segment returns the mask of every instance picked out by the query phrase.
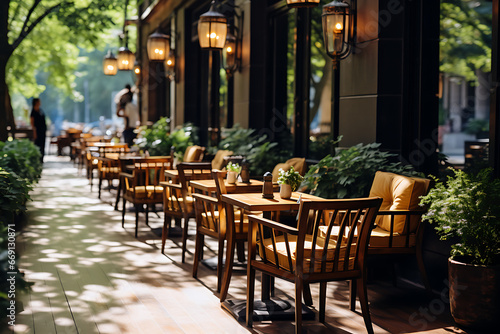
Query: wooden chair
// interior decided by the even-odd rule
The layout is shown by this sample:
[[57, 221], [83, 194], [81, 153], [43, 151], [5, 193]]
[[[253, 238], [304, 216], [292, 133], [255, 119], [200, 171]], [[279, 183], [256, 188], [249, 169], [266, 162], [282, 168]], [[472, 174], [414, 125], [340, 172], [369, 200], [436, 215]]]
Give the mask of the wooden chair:
[[[377, 196], [384, 199], [373, 226], [369, 244], [368, 253], [369, 257], [382, 256], [387, 259], [411, 255], [415, 256], [424, 286], [429, 294], [431, 291], [423, 261], [422, 248], [424, 226], [420, 217], [425, 213], [425, 209], [419, 206], [420, 196], [426, 195], [430, 187], [430, 179], [409, 177], [387, 172], [378, 171], [373, 181], [369, 196]], [[350, 302], [352, 311], [355, 307], [355, 287], [351, 291]], [[339, 234], [339, 226], [333, 226], [331, 236], [335, 241]], [[321, 237], [330, 226], [320, 226]]]
[[133, 164], [134, 168], [132, 174], [122, 172], [120, 175], [124, 181], [122, 216], [122, 227], [124, 227], [125, 214], [126, 210], [125, 207], [127, 200], [136, 207], [135, 214], [135, 237], [137, 237], [138, 231], [138, 215], [141, 208], [146, 204], [146, 225], [148, 225], [148, 218], [149, 206], [153, 204], [158, 204], [163, 202], [163, 188], [159, 183], [165, 180], [164, 172], [172, 167], [170, 158], [158, 159], [147, 158], [134, 160]]
[[111, 144], [104, 146], [100, 146], [102, 142], [87, 142], [83, 153], [85, 157], [86, 174], [90, 184], [91, 190], [92, 192], [93, 185], [94, 171], [98, 169], [98, 161], [97, 157], [101, 156], [105, 153], [115, 153], [125, 149], [126, 144]]
[[97, 157], [98, 163], [97, 167], [99, 180], [98, 187], [98, 198], [101, 199], [101, 192], [103, 180], [107, 180], [111, 188], [113, 180], [120, 180], [121, 167], [119, 159], [120, 155], [127, 153], [129, 151], [128, 146], [113, 150], [105, 151]]
[[[423, 260], [422, 247], [425, 224], [422, 223], [421, 217], [427, 210], [419, 206], [420, 198], [428, 193], [431, 183], [430, 179], [403, 176], [392, 173], [377, 171], [369, 195], [382, 197], [383, 201], [372, 231], [368, 252], [369, 257], [380, 256], [386, 258], [407, 256], [411, 255], [415, 256], [423, 284], [429, 294], [431, 290]], [[351, 301], [355, 299], [355, 296], [351, 296]], [[351, 309], [355, 307], [351, 302]], [[355, 289], [350, 291], [355, 294]]]
[[[194, 194], [192, 195], [195, 200], [195, 208], [197, 228], [196, 230], [195, 249], [193, 264], [193, 277], [196, 278], [199, 262], [203, 257], [204, 237], [208, 236], [218, 240], [217, 282], [217, 291], [220, 292], [221, 288], [223, 269], [223, 258], [224, 244], [226, 240], [227, 218], [225, 207], [220, 200], [222, 194], [228, 194], [225, 186], [224, 179], [227, 173], [226, 171], [212, 170], [212, 176], [215, 181], [217, 189], [217, 198], [212, 197], [200, 194]], [[232, 216], [236, 221], [236, 241], [243, 242], [247, 240], [248, 222], [248, 216], [240, 209], [235, 209]], [[240, 245], [239, 252], [239, 258], [244, 259], [244, 249]]]
[[165, 182], [161, 184], [164, 186], [163, 202], [164, 210], [164, 224], [162, 232], [162, 241], [161, 252], [164, 254], [165, 245], [171, 223], [171, 218], [184, 220], [182, 240], [182, 263], [185, 263], [185, 256], [188, 233], [189, 219], [195, 217], [194, 204], [189, 185], [189, 180], [202, 180], [211, 178], [211, 163], [181, 163], [177, 166], [180, 184], [169, 183]]
[[220, 292], [222, 277], [224, 244], [226, 239], [226, 222], [224, 210], [219, 210], [219, 202], [216, 198], [200, 194], [193, 194], [193, 198], [195, 199], [196, 226], [195, 250], [193, 262], [193, 277], [197, 279], [197, 274], [199, 263], [203, 256], [204, 237], [208, 236], [218, 240], [217, 267], [217, 292]]
[[[247, 326], [251, 327], [253, 322], [254, 294], [256, 270], [263, 272], [263, 285], [270, 276], [281, 278], [295, 283], [295, 333], [301, 333], [302, 323], [302, 293], [305, 284], [320, 283], [319, 322], [325, 322], [326, 293], [327, 281], [354, 280], [358, 282], [357, 286], [365, 325], [369, 334], [373, 332], [367, 301], [365, 261], [371, 229], [382, 200], [380, 197], [350, 200], [325, 200], [319, 201], [303, 200], [300, 204], [298, 226], [295, 228], [270, 220], [251, 215], [248, 237], [249, 246], [247, 296], [247, 312], [246, 316]], [[330, 239], [332, 229], [327, 229], [324, 238], [320, 237], [319, 226], [323, 225], [322, 220], [324, 210], [332, 211], [329, 219], [330, 223], [340, 218], [340, 235], [347, 235], [336, 240]], [[270, 296], [262, 296], [262, 300], [268, 300]], [[255, 259], [258, 252], [260, 259]]]

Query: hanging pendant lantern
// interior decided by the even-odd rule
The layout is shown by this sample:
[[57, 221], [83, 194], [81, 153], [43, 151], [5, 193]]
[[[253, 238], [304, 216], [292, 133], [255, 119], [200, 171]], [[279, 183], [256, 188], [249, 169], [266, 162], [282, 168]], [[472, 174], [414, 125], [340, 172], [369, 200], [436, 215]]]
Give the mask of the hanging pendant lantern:
[[350, 21], [350, 8], [348, 4], [342, 1], [335, 0], [323, 6], [322, 17], [322, 22], [325, 48], [328, 55], [332, 58], [342, 58], [348, 55], [350, 51]]
[[226, 39], [227, 29], [227, 19], [224, 15], [219, 12], [215, 10], [215, 2], [213, 0], [209, 11], [201, 15], [198, 22], [198, 36], [201, 49], [218, 50], [223, 49]]
[[225, 67], [226, 71], [228, 70], [232, 71], [236, 68], [236, 63], [237, 39], [235, 35], [231, 33], [228, 33], [227, 35], [225, 44], [224, 49]]
[[137, 61], [134, 62], [133, 71], [138, 77], [141, 73], [141, 66], [139, 62], [139, 61], [135, 60]]
[[103, 71], [105, 75], [116, 75], [117, 71], [117, 67], [118, 63], [117, 59], [113, 53], [109, 50], [103, 61]]
[[148, 37], [147, 45], [147, 49], [149, 60], [154, 61], [164, 61], [169, 52], [170, 44], [170, 36], [163, 34], [157, 30]]
[[132, 70], [134, 65], [135, 57], [134, 53], [132, 52], [125, 46], [126, 47], [120, 47], [118, 51], [118, 70], [127, 71]]

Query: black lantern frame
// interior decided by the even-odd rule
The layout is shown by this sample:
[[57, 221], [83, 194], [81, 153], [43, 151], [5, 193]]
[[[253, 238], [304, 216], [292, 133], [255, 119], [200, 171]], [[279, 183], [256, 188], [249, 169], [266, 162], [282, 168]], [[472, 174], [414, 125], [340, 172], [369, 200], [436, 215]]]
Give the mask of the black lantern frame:
[[227, 32], [227, 18], [221, 13], [216, 10], [216, 5], [215, 1], [212, 1], [209, 11], [201, 15], [198, 22], [198, 37], [201, 49], [212, 50], [222, 50], [225, 44]]
[[291, 8], [310, 8], [318, 6], [320, 2], [320, 0], [287, 0], [287, 6]]

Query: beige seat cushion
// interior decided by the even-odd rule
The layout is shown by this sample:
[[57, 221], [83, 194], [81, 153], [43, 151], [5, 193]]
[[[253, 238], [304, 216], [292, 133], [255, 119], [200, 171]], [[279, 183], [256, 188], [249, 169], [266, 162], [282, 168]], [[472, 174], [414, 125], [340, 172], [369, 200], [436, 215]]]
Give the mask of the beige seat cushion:
[[[175, 211], [181, 211], [183, 210], [183, 206], [184, 198], [182, 197], [174, 197], [170, 196], [166, 199], [172, 204], [167, 205]], [[194, 198], [190, 196], [186, 196], [186, 201], [187, 209], [189, 212], [193, 212], [194, 208]]]
[[[215, 225], [214, 220], [212, 214], [212, 212], [204, 212], [200, 215], [202, 216], [202, 220], [201, 224], [202, 226], [211, 230], [215, 230]], [[239, 221], [241, 217], [241, 210], [236, 210], [235, 208], [234, 213], [235, 220]], [[213, 216], [214, 214], [215, 218], [219, 218], [219, 211], [214, 211]], [[248, 231], [248, 220], [246, 220], [246, 231]]]
[[[409, 177], [387, 172], [383, 172], [377, 171], [369, 195], [371, 197], [381, 197], [383, 200], [380, 210], [419, 210], [420, 196], [425, 195], [429, 186], [430, 180], [421, 178]], [[395, 216], [393, 233], [404, 233], [406, 215]], [[376, 219], [376, 224], [384, 230], [390, 231], [391, 220], [391, 216], [383, 216], [379, 215]], [[411, 216], [410, 233], [415, 231], [421, 217]]]
[[163, 195], [163, 187], [161, 186], [138, 186], [127, 189], [127, 195], [133, 197], [137, 199], [148, 199], [162, 201]]
[[[282, 235], [275, 238], [279, 264], [284, 270], [290, 270], [285, 239], [283, 235]], [[310, 258], [312, 254], [312, 236], [307, 234], [304, 249], [304, 257], [305, 261], [304, 266], [304, 271], [308, 273], [311, 265]], [[324, 243], [323, 244], [324, 239], [322, 240], [318, 238], [315, 250], [315, 260], [313, 264], [314, 267], [313, 272], [321, 272], [321, 261], [319, 261], [322, 255]], [[269, 262], [276, 264], [272, 239], [268, 238], [263, 240], [265, 255]], [[326, 271], [331, 271], [333, 267], [333, 261], [336, 244], [336, 240], [331, 240], [328, 245]], [[288, 238], [293, 270], [296, 268], [296, 249], [297, 237], [289, 234]], [[356, 246], [353, 244], [351, 248], [351, 255], [349, 258], [349, 270], [354, 269], [354, 256]], [[344, 259], [346, 247], [341, 247], [339, 259]], [[340, 260], [338, 264], [337, 270], [342, 270], [344, 261]], [[263, 258], [260, 248], [260, 242], [256, 242], [259, 247], [259, 255]]]
[[104, 166], [100, 168], [100, 171], [103, 173], [108, 173], [119, 174], [121, 171], [120, 167], [108, 167]]
[[[369, 245], [370, 248], [374, 248], [381, 247], [385, 248], [389, 247], [390, 237], [390, 232], [383, 229], [378, 226], [372, 230]], [[392, 247], [406, 247], [406, 235], [402, 235], [398, 233], [393, 233]], [[326, 226], [320, 226], [319, 231], [318, 238], [325, 239], [328, 227]], [[333, 226], [332, 231], [330, 237], [332, 240], [336, 240], [338, 236], [339, 232], [339, 226]], [[411, 233], [409, 237], [409, 247], [414, 247], [416, 244], [416, 237], [415, 233]], [[344, 238], [347, 238], [349, 232], [347, 229], [344, 232]], [[358, 234], [355, 230], [355, 236]]]
[[216, 169], [221, 170], [225, 167], [224, 164], [224, 158], [232, 155], [233, 153], [232, 151], [226, 150], [218, 150], [214, 158], [211, 163], [211, 165], [212, 169]]

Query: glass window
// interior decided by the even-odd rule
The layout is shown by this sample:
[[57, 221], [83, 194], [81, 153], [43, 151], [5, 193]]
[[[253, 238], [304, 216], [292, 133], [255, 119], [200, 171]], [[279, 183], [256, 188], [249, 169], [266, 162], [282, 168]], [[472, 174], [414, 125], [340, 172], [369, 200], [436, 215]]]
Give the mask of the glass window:
[[329, 153], [331, 148], [331, 105], [332, 61], [325, 52], [322, 29], [321, 13], [322, 9], [320, 5], [311, 10], [311, 37], [310, 82], [310, 88], [309, 105], [310, 109], [309, 116], [309, 158], [314, 159], [321, 159]]
[[268, 78], [269, 85], [268, 96], [269, 109], [272, 110], [271, 128], [274, 134], [274, 139], [280, 142], [284, 145], [290, 145], [289, 149], [291, 150], [292, 141], [289, 135], [293, 130], [294, 120], [294, 98], [296, 35], [295, 10], [284, 10], [283, 9], [271, 14], [270, 22], [272, 35], [269, 39], [269, 50], [270, 50]]
[[439, 133], [438, 140], [441, 153], [447, 156], [447, 161], [458, 167], [464, 167], [467, 171], [476, 172], [488, 165], [489, 121], [490, 104], [491, 66], [492, 3], [484, 0], [474, 1], [463, 0], [453, 2], [441, 1], [440, 60], [440, 71], [439, 94], [440, 98], [439, 121]]

